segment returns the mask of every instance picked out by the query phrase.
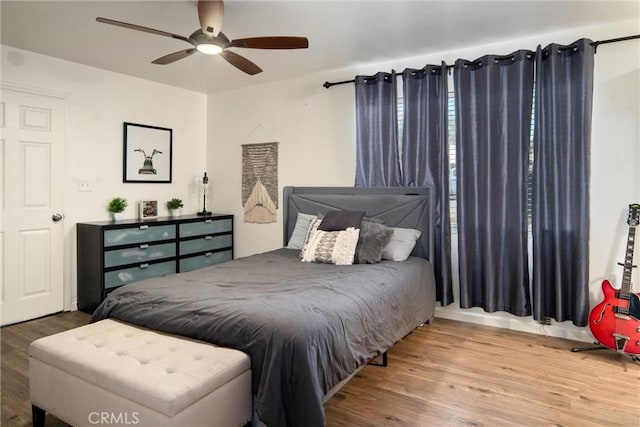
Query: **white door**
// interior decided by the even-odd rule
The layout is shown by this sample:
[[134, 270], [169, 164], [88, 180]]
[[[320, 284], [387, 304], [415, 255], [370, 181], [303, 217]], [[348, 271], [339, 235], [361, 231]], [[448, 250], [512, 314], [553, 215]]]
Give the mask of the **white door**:
[[39, 95], [3, 87], [0, 96], [0, 163], [3, 169], [0, 175], [0, 202], [2, 206], [0, 217], [0, 319], [2, 326], [61, 311], [63, 307], [63, 264], [64, 232], [63, 223], [56, 215], [63, 216], [64, 178], [65, 108], [63, 99], [50, 96]]

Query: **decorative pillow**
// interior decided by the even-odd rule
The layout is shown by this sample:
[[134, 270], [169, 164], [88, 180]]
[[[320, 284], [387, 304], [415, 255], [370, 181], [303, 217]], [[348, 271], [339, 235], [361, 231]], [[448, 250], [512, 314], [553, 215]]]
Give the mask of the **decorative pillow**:
[[401, 228], [392, 228], [393, 232], [391, 239], [384, 248], [381, 259], [397, 261], [403, 261], [407, 259], [411, 253], [415, 245], [417, 240], [421, 235], [421, 231], [413, 229]]
[[369, 263], [377, 263], [381, 261], [383, 250], [390, 241], [394, 230], [379, 223], [363, 220], [361, 225], [359, 238], [354, 259], [354, 263], [358, 263], [362, 264]]
[[327, 263], [339, 265], [352, 265], [360, 230], [349, 226], [346, 230], [336, 231], [330, 231], [316, 230], [311, 236], [302, 252], [302, 261], [306, 262]]
[[298, 213], [296, 223], [292, 234], [286, 247], [292, 249], [296, 249], [301, 250], [303, 247], [311, 221], [318, 218], [314, 215], [311, 215], [303, 213]]
[[363, 211], [353, 211], [341, 210], [339, 211], [330, 211], [326, 213], [318, 229], [324, 231], [336, 231], [345, 230], [350, 227], [359, 229], [365, 212]]
[[307, 229], [304, 241], [300, 254], [299, 255], [301, 259], [308, 245], [312, 235], [317, 231], [317, 229], [321, 222], [321, 219], [317, 218], [315, 218], [310, 221], [308, 229]]

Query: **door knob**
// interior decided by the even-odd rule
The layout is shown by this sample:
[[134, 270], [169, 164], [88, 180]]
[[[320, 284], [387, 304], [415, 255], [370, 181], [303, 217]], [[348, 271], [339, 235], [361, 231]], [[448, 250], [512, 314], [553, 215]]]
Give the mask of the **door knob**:
[[64, 215], [63, 214], [55, 213], [56, 214], [52, 215], [52, 220], [55, 222], [62, 221], [60, 220], [64, 219]]

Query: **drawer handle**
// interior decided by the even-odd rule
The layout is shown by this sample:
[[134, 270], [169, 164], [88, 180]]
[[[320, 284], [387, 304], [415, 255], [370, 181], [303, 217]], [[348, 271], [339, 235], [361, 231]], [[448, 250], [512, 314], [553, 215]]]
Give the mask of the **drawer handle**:
[[139, 267], [140, 269], [144, 269], [149, 267], [149, 264], [147, 263], [143, 263], [145, 264], [141, 264]]
[[212, 222], [212, 220], [210, 219], [208, 219], [204, 221], [207, 225], [208, 224]]
[[138, 247], [141, 249], [145, 249], [149, 248], [149, 244], [143, 244]]
[[212, 254], [212, 252], [208, 252], [203, 256], [208, 257], [210, 257]]
[[211, 240], [213, 237], [214, 236], [208, 235], [203, 238], [206, 240]]
[[148, 229], [149, 226], [147, 225], [140, 225], [139, 228], [140, 230], [144, 230]]

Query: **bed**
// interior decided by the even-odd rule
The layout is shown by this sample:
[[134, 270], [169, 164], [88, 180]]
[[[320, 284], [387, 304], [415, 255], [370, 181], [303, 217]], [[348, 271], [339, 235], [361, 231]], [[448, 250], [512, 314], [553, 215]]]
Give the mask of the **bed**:
[[[384, 352], [417, 327], [433, 318], [435, 299], [433, 269], [430, 262], [433, 252], [433, 200], [431, 188], [285, 187], [283, 201], [283, 248], [184, 273], [132, 283], [112, 292], [95, 311], [91, 321], [111, 318], [240, 350], [251, 356], [255, 411], [260, 420], [268, 426], [321, 426], [325, 424], [323, 402], [359, 369]], [[301, 262], [298, 250], [286, 248], [300, 214], [321, 215], [337, 210], [363, 210], [372, 221], [383, 221], [386, 226], [420, 230], [421, 234], [406, 262], [385, 261], [375, 264], [338, 265]]]

